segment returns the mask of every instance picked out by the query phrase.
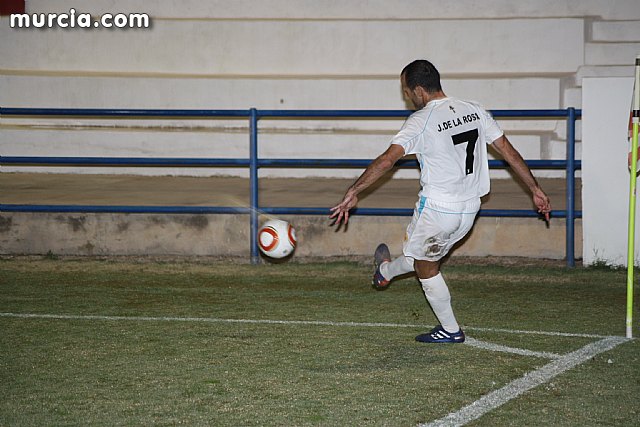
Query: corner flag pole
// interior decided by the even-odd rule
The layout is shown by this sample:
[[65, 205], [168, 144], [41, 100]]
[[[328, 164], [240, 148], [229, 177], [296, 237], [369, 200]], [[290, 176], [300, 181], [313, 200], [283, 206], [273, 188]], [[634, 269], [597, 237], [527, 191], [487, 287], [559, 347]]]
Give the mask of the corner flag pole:
[[632, 114], [632, 144], [630, 174], [629, 213], [628, 241], [627, 278], [627, 302], [626, 325], [626, 338], [632, 338], [633, 312], [634, 265], [635, 261], [635, 218], [636, 196], [637, 165], [638, 147], [638, 135], [640, 119], [640, 55], [635, 60], [635, 75]]

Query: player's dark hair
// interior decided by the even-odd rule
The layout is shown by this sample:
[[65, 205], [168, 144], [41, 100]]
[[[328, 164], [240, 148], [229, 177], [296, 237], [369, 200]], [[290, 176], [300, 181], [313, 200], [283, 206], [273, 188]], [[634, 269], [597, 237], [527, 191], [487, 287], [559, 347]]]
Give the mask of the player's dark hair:
[[407, 65], [402, 71], [401, 75], [405, 75], [405, 81], [408, 88], [412, 90], [419, 86], [425, 89], [429, 93], [434, 93], [442, 90], [439, 73], [435, 66], [430, 62], [426, 60], [416, 60]]

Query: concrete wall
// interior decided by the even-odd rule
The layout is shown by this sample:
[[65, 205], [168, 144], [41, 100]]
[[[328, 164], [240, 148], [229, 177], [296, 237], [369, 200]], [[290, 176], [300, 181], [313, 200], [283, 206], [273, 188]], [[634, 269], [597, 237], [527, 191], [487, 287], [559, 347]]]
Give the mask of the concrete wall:
[[[591, 264], [601, 262], [612, 265], [627, 265], [629, 202], [630, 175], [627, 166], [627, 157], [631, 147], [627, 139], [629, 115], [633, 90], [633, 78], [587, 78], [584, 83], [584, 108], [583, 127], [585, 131], [583, 155], [583, 188], [582, 193], [584, 238], [583, 242], [584, 264]], [[640, 226], [636, 228], [635, 264], [640, 264]]]
[[[4, 254], [45, 254], [49, 252], [58, 255], [123, 255], [232, 256], [249, 258], [249, 224], [245, 215], [164, 215], [106, 214], [15, 213], [0, 214], [0, 251]], [[370, 256], [378, 242], [387, 242], [394, 256], [399, 255], [409, 217], [370, 217], [354, 216], [350, 221], [348, 232], [337, 231], [327, 225], [326, 218], [311, 216], [282, 216], [296, 226], [298, 242], [295, 257]], [[565, 227], [563, 221], [553, 220], [547, 228], [544, 223], [527, 218], [478, 218], [472, 231], [454, 252], [452, 256], [514, 256], [553, 259], [563, 259], [565, 255]], [[581, 242], [580, 220], [577, 220], [576, 241]], [[576, 257], [581, 257], [581, 246], [575, 248]]]
[[[244, 1], [161, 1], [155, 2], [115, 0], [78, 3], [66, 0], [29, 0], [27, 13], [67, 12], [72, 6], [80, 13], [148, 13], [153, 21], [150, 29], [10, 29], [7, 16], [0, 19], [0, 107], [137, 108], [404, 109], [397, 74], [411, 60], [425, 56], [440, 68], [448, 95], [477, 100], [490, 109], [505, 109], [582, 107], [582, 78], [597, 76], [631, 76], [633, 59], [640, 48], [640, 11], [636, 0], [573, 0], [525, 2], [502, 0], [451, 2], [408, 0], [389, 1], [295, 1], [286, 0]], [[248, 155], [247, 121], [218, 120], [98, 120], [23, 118], [0, 118], [0, 155], [29, 155], [243, 157]], [[371, 158], [380, 152], [401, 123], [396, 120], [370, 121], [263, 121], [260, 130], [261, 155], [279, 157]], [[566, 129], [563, 121], [501, 121], [526, 158], [564, 158]], [[77, 168], [76, 173], [211, 174], [247, 175], [244, 169], [101, 169]], [[260, 176], [357, 176], [358, 170], [262, 170]], [[537, 171], [538, 176], [563, 176], [562, 171]], [[402, 171], [397, 177], [415, 178], [413, 171]], [[506, 177], [505, 171], [495, 171], [494, 177]], [[44, 168], [35, 170], [54, 172], [62, 169]], [[1, 168], [6, 172], [25, 168]]]

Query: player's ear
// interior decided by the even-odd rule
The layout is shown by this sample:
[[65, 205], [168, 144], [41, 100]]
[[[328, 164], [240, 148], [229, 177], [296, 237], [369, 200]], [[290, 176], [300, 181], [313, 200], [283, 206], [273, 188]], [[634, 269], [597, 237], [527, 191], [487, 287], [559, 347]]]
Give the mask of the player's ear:
[[426, 105], [428, 100], [429, 100], [429, 95], [425, 88], [421, 86], [417, 86], [414, 90], [414, 96], [415, 96], [419, 99], [420, 99], [423, 105]]

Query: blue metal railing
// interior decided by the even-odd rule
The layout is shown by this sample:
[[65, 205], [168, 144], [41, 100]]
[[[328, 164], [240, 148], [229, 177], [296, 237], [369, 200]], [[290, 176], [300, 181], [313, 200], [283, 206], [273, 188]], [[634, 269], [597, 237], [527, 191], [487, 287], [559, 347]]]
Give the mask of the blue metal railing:
[[[259, 261], [257, 240], [258, 218], [259, 212], [276, 215], [329, 215], [329, 208], [281, 207], [260, 207], [258, 188], [258, 169], [266, 167], [365, 168], [371, 161], [363, 159], [259, 159], [258, 154], [258, 123], [261, 118], [309, 118], [313, 119], [348, 118], [407, 118], [412, 112], [403, 110], [258, 110], [254, 108], [247, 110], [168, 110], [146, 109], [69, 109], [47, 108], [0, 108], [0, 117], [65, 117], [178, 118], [249, 118], [250, 153], [249, 158], [164, 158], [50, 157], [0, 156], [0, 165], [24, 165], [43, 166], [47, 165], [92, 166], [134, 166], [231, 167], [250, 167], [250, 207], [162, 206], [108, 206], [86, 205], [34, 205], [0, 204], [0, 212], [68, 212], [101, 213], [160, 213], [191, 214], [250, 214], [250, 233], [251, 259], [254, 263]], [[497, 118], [567, 118], [567, 141], [566, 160], [526, 160], [530, 168], [565, 169], [567, 182], [566, 201], [566, 210], [553, 210], [552, 217], [566, 218], [566, 261], [568, 266], [575, 267], [575, 218], [582, 218], [582, 212], [575, 209], [575, 171], [581, 169], [581, 162], [575, 159], [575, 123], [581, 116], [581, 110], [570, 108], [557, 110], [493, 110], [492, 115]], [[358, 215], [389, 216], [411, 216], [414, 209], [357, 208], [352, 213]], [[497, 210], [481, 209], [478, 216], [499, 217], [539, 217], [534, 210]], [[402, 160], [397, 163], [397, 168], [417, 168], [416, 160]], [[490, 168], [507, 168], [506, 162], [492, 159], [489, 163]]]

